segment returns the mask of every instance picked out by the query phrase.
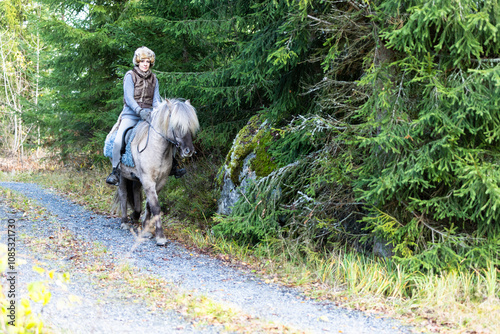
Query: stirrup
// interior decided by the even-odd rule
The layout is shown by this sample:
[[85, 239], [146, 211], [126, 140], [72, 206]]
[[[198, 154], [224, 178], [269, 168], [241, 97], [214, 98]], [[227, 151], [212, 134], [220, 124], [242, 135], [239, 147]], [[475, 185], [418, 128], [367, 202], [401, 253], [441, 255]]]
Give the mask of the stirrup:
[[168, 175], [172, 176], [176, 176], [174, 177], [178, 179], [187, 173], [187, 170], [186, 172], [185, 168], [178, 169], [177, 167], [174, 168], [172, 168], [170, 174]]
[[107, 183], [111, 185], [118, 186], [120, 180], [119, 175], [120, 174], [118, 168], [116, 167], [114, 167], [111, 173], [106, 179], [106, 183]]

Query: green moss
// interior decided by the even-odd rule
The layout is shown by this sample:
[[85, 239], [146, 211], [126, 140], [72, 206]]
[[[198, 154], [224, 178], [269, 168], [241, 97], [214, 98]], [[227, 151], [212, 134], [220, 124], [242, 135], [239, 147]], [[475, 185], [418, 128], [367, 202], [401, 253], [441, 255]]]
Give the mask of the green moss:
[[262, 135], [255, 149], [256, 158], [251, 161], [251, 167], [256, 173], [257, 177], [264, 177], [269, 175], [273, 171], [277, 168], [276, 162], [275, 164], [273, 158], [269, 155], [267, 151], [270, 145], [274, 138], [271, 133], [270, 129], [266, 129], [266, 131]]
[[231, 149], [226, 158], [225, 165], [227, 168], [231, 179], [235, 185], [239, 185], [239, 175], [243, 167], [243, 162], [248, 155], [253, 152], [256, 154], [256, 158], [251, 162], [251, 167], [256, 173], [256, 175], [260, 177], [269, 175], [276, 166], [267, 152], [268, 147], [273, 138], [271, 134], [269, 126], [266, 126], [265, 122], [260, 121], [258, 114], [249, 120], [246, 126], [241, 129], [236, 138]]

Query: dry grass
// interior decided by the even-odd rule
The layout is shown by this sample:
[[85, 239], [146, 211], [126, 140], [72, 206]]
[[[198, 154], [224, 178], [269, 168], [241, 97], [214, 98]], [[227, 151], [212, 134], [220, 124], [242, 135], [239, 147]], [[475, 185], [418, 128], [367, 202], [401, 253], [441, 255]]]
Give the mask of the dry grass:
[[36, 183], [50, 189], [56, 190], [74, 202], [83, 205], [96, 212], [105, 214], [109, 214], [109, 208], [111, 207], [116, 188], [106, 184], [105, 179], [107, 176], [106, 171], [99, 169], [93, 169], [84, 171], [60, 169], [48, 170], [32, 172], [32, 171], [0, 173], [0, 180], [9, 181]]
[[9, 173], [39, 171], [54, 170], [62, 168], [63, 164], [57, 159], [47, 153], [42, 152], [38, 154], [24, 155], [25, 156], [18, 155], [0, 156], [0, 172]]

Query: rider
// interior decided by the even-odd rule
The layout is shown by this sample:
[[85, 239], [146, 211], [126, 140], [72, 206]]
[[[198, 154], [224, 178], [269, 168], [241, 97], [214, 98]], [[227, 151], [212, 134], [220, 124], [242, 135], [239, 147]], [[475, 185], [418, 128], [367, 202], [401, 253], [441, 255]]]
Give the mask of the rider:
[[[148, 120], [153, 107], [156, 107], [161, 101], [159, 93], [159, 85], [155, 74], [151, 72], [150, 67], [153, 67], [155, 62], [155, 52], [144, 46], [137, 49], [134, 54], [133, 60], [134, 68], [126, 73], [124, 79], [124, 106], [120, 116], [121, 121], [117, 131], [113, 146], [112, 161], [112, 171], [105, 181], [109, 184], [114, 185], [119, 185], [119, 168], [123, 136], [127, 129], [134, 126], [141, 120]], [[170, 175], [174, 175], [177, 179], [186, 173], [185, 169], [178, 169], [176, 160], [174, 159]]]

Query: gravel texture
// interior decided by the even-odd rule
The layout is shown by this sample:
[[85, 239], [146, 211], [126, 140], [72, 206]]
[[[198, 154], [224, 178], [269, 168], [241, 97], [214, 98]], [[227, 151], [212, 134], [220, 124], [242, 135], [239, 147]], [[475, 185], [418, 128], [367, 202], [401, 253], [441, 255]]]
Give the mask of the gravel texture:
[[[38, 205], [46, 208], [48, 214], [80, 239], [87, 242], [98, 242], [106, 247], [112, 260], [118, 262], [128, 261], [145, 272], [162, 277], [179, 287], [197, 294], [202, 294], [220, 302], [235, 305], [246, 313], [264, 320], [286, 325], [310, 333], [410, 333], [411, 329], [402, 325], [395, 320], [367, 315], [362, 312], [344, 309], [328, 303], [312, 301], [296, 290], [273, 284], [267, 284], [253, 274], [231, 267], [221, 261], [202, 254], [195, 253], [174, 242], [169, 242], [166, 247], [157, 247], [153, 240], [140, 243], [131, 253], [135, 237], [128, 231], [120, 229], [120, 219], [99, 215], [71, 202], [52, 191], [34, 184], [7, 182], [0, 182], [0, 186], [17, 191], [36, 201]], [[70, 292], [82, 298], [84, 303], [59, 310], [44, 310], [44, 314], [54, 326], [70, 333], [126, 333], [217, 332], [219, 328], [212, 326], [194, 326], [174, 311], [149, 310], [141, 303], [126, 302], [112, 291], [103, 291], [82, 274], [74, 276], [72, 272]], [[45, 259], [40, 259], [18, 241], [18, 253], [26, 257], [27, 264], [19, 267], [21, 285], [38, 278], [29, 269], [31, 264], [41, 260], [49, 267], [57, 268], [63, 259], [55, 260], [50, 263]], [[53, 221], [41, 220], [34, 222], [18, 220], [18, 233], [35, 233], [48, 236], [57, 228]], [[2, 221], [20, 214], [0, 204], [0, 217]]]

